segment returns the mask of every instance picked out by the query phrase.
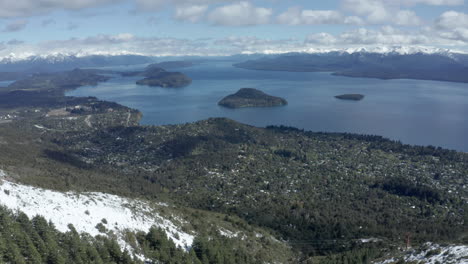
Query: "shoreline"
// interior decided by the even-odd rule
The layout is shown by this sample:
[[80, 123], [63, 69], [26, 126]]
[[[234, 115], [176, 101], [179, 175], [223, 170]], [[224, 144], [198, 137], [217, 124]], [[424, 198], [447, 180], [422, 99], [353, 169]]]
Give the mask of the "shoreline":
[[[316, 130], [300, 128], [300, 127], [293, 126], [293, 127], [306, 132], [318, 133], [333, 134], [347, 135], [368, 136], [372, 136], [381, 137], [390, 141], [397, 142], [401, 142], [403, 145], [415, 147], [429, 147], [442, 148], [443, 150], [454, 151], [462, 153], [468, 153], [468, 150], [457, 149], [441, 146], [436, 146], [429, 144], [416, 144], [406, 143], [397, 138], [391, 138], [391, 137], [378, 134], [369, 134], [364, 132], [362, 133], [356, 132], [336, 131]], [[132, 109], [138, 111], [139, 115], [138, 124], [139, 126], [156, 127], [175, 125], [180, 125], [189, 124], [202, 121], [213, 118], [218, 118], [216, 117], [210, 117], [194, 120], [196, 121], [190, 121], [178, 123], [156, 124], [141, 124], [141, 120], [145, 114], [139, 109], [134, 109], [126, 105], [113, 101], [104, 100], [97, 97], [95, 97], [99, 100], [105, 102], [114, 103], [126, 108]], [[263, 128], [273, 125], [271, 124], [261, 125], [257, 125], [246, 123], [227, 117], [220, 117], [229, 119], [239, 123], [259, 128]], [[64, 94], [65, 97], [83, 98], [87, 98], [87, 96], [69, 96]], [[86, 85], [74, 88], [68, 91], [67, 92], [76, 90], [88, 85]], [[104, 83], [116, 77], [110, 77], [109, 80], [102, 82]]]

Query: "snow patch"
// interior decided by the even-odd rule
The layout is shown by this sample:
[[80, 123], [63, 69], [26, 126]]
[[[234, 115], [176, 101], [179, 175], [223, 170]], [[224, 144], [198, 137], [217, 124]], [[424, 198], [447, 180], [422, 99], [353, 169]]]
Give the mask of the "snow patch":
[[233, 232], [223, 228], [220, 228], [218, 231], [220, 235], [225, 236], [223, 237], [233, 238], [238, 237], [239, 233], [240, 232]]
[[[170, 221], [160, 216], [148, 202], [120, 197], [119, 196], [96, 192], [84, 193], [69, 192], [63, 193], [14, 183], [3, 179], [4, 184], [0, 183], [0, 204], [12, 210], [18, 210], [23, 212], [31, 218], [39, 214], [52, 222], [61, 233], [69, 231], [68, 225], [72, 224], [78, 232], [88, 233], [93, 236], [101, 234], [96, 227], [100, 223], [105, 226], [107, 230], [117, 235], [118, 241], [122, 248], [131, 249], [123, 239], [123, 231], [142, 231], [147, 232], [152, 226], [161, 227], [178, 247], [188, 250], [192, 245], [195, 236], [182, 231]], [[0, 177], [5, 177], [6, 173], [0, 169]]]
[[[413, 262], [418, 263], [422, 261], [421, 263], [432, 264], [440, 263], [449, 264], [468, 264], [468, 245], [459, 245], [441, 246], [437, 244], [433, 244], [429, 242], [424, 245], [425, 249], [419, 252], [415, 251], [407, 253], [403, 258], [406, 262]], [[399, 259], [392, 258], [382, 261], [378, 262], [374, 262], [374, 264], [388, 264], [396, 262]]]

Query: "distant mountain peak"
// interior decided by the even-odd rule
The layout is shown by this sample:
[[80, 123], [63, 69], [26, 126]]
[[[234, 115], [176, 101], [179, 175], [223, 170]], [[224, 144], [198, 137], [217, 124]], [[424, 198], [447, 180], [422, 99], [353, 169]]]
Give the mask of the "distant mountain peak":
[[464, 52], [442, 48], [423, 46], [380, 46], [376, 47], [363, 47], [337, 48], [328, 49], [318, 48], [313, 48], [306, 51], [305, 53], [327, 53], [334, 52], [351, 54], [358, 53], [371, 53], [395, 55], [409, 55], [421, 53], [424, 54], [434, 54], [449, 55], [455, 53], [462, 53]]
[[53, 53], [38, 55], [27, 53], [20, 54], [12, 53], [0, 58], [0, 71], [58, 71], [69, 70], [77, 68], [102, 67], [111, 66], [128, 65], [143, 64], [153, 62], [153, 60], [149, 57], [136, 54], [131, 54], [127, 52], [117, 53], [116, 54], [110, 53], [97, 54], [83, 53], [77, 52], [79, 53]]

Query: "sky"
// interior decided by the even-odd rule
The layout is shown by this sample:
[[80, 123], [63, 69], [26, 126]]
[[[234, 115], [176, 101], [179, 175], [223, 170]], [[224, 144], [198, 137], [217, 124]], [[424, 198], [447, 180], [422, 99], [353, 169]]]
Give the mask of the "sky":
[[217, 56], [222, 55], [260, 53], [308, 52], [320, 50], [358, 48], [411, 47], [433, 47], [468, 52], [468, 3], [463, 0], [245, 0], [237, 1], [223, 0], [0, 0], [0, 58], [23, 58], [34, 55], [75, 54], [79, 56], [94, 54], [136, 54], [156, 56], [203, 55]]

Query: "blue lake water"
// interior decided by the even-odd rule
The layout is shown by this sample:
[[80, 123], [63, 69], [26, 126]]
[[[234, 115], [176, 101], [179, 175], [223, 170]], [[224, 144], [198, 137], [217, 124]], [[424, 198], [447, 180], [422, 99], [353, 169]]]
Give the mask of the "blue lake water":
[[[232, 62], [205, 62], [190, 68], [178, 69], [193, 79], [193, 83], [188, 87], [175, 89], [139, 86], [134, 83], [138, 78], [130, 78], [116, 77], [107, 82], [94, 86], [84, 86], [67, 94], [75, 96], [95, 96], [101, 99], [112, 101], [140, 110], [143, 114], [142, 124], [157, 125], [186, 123], [213, 117], [227, 117], [245, 123], [257, 126], [280, 124], [287, 125], [314, 131], [335, 132], [345, 132], [380, 135], [409, 144], [438, 146], [468, 152], [468, 84], [457, 83], [413, 80], [386, 80], [332, 76], [330, 73], [306, 73], [255, 71], [240, 69], [231, 66]], [[243, 87], [257, 88], [269, 94], [286, 98], [290, 104], [284, 107], [264, 108], [228, 109], [216, 105], [219, 100]], [[346, 93], [360, 93], [366, 96], [361, 102], [338, 100], [333, 96]]]

